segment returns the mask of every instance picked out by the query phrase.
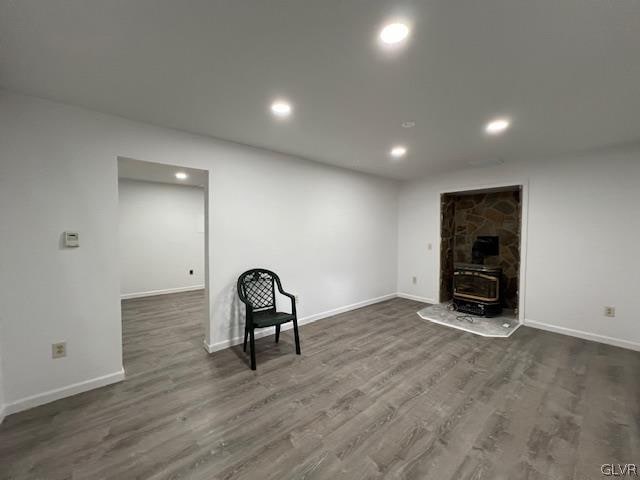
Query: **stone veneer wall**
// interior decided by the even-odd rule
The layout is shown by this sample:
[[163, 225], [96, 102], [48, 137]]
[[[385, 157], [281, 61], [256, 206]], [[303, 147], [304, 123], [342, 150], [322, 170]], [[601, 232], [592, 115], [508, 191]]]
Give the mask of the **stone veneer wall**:
[[454, 255], [455, 217], [455, 195], [442, 195], [441, 200], [441, 249], [440, 254], [441, 258], [440, 289], [440, 297], [439, 301], [443, 303], [452, 299], [453, 293]]
[[441, 259], [442, 270], [441, 275], [441, 302], [452, 298], [453, 263], [472, 263], [471, 252], [473, 243], [479, 235], [495, 235], [499, 236], [500, 252], [498, 256], [486, 258], [485, 264], [503, 267], [503, 300], [506, 307], [517, 308], [520, 259], [521, 195], [520, 189], [513, 191], [492, 192], [467, 195], [453, 194], [443, 195]]

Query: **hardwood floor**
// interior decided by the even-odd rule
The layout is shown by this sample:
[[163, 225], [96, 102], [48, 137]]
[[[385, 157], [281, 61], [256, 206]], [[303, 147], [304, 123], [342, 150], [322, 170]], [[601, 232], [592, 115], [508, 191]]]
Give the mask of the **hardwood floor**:
[[162, 368], [169, 368], [179, 360], [189, 358], [207, 359], [207, 356], [203, 349], [204, 327], [204, 310], [205, 302], [203, 290], [127, 300], [122, 301], [123, 360], [127, 378]]
[[488, 339], [422, 321], [415, 312], [425, 305], [399, 298], [313, 323], [301, 328], [302, 356], [294, 355], [291, 330], [283, 333], [277, 346], [272, 336], [257, 340], [258, 371], [251, 371], [240, 346], [209, 355], [201, 347], [203, 296], [198, 292], [124, 301], [123, 310], [126, 381], [7, 417], [0, 429], [0, 478], [81, 479], [187, 478], [192, 479], [367, 479], [390, 478], [423, 479], [600, 479], [602, 463], [640, 463], [640, 353], [522, 327], [510, 339]]

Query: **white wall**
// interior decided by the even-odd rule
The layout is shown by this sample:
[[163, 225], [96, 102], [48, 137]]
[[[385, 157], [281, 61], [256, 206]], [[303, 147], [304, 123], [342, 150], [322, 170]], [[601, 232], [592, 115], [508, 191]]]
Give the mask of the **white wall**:
[[[640, 282], [640, 260], [638, 239], [640, 235], [640, 150], [623, 151], [619, 150], [575, 157], [454, 172], [403, 185], [399, 199], [398, 290], [407, 294], [432, 299], [437, 298], [439, 205], [440, 192], [498, 183], [511, 184], [528, 183], [528, 209], [526, 273], [525, 319], [531, 325], [640, 350], [640, 325], [637, 320], [640, 302], [636, 289]], [[603, 317], [604, 305], [614, 305], [618, 309], [616, 318]], [[414, 286], [410, 278], [418, 276], [418, 283]], [[427, 243], [433, 243], [433, 250], [427, 250]]]
[[[2, 357], [1, 345], [0, 341], [0, 424], [4, 419], [5, 415], [4, 410], [5, 410], [4, 399], [3, 376]], [[2, 338], [2, 320], [0, 317], [0, 338]]]
[[[195, 186], [177, 185], [120, 179], [118, 183], [119, 203], [119, 223], [118, 227], [120, 268], [120, 289], [122, 296], [128, 298], [145, 294], [158, 293], [204, 287], [204, 189]], [[188, 274], [190, 270], [194, 271], [193, 275]]]
[[[285, 288], [300, 295], [299, 316], [307, 317], [395, 292], [397, 267], [397, 183], [261, 150], [134, 122], [107, 115], [2, 91], [0, 97], [0, 316], [5, 320], [2, 341], [6, 403], [11, 411], [122, 378], [122, 365], [117, 223], [118, 219], [117, 156], [209, 170], [210, 183], [207, 196], [210, 231], [208, 249], [210, 320], [206, 327], [208, 342], [215, 347], [240, 335], [242, 325], [235, 293], [235, 279], [245, 269], [260, 265], [280, 272]], [[80, 231], [81, 248], [61, 249], [60, 236], [66, 228]], [[68, 357], [52, 361], [51, 342], [67, 341]]]

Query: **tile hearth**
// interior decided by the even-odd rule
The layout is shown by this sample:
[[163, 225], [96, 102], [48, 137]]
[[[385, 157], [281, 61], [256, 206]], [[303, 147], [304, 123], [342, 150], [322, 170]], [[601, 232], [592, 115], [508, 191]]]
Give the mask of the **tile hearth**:
[[449, 309], [449, 303], [442, 303], [426, 307], [417, 312], [422, 319], [435, 323], [487, 337], [493, 337], [504, 338], [508, 337], [516, 331], [520, 325], [518, 320], [512, 310], [504, 310], [503, 314], [499, 316], [490, 318], [480, 317], [475, 316]]

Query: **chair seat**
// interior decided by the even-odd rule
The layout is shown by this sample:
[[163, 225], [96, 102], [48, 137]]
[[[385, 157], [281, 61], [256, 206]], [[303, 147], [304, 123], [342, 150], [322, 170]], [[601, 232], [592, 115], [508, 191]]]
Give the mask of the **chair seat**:
[[289, 313], [281, 312], [253, 312], [253, 323], [255, 327], [260, 328], [279, 325], [285, 323], [289, 322], [294, 320], [294, 315]]

